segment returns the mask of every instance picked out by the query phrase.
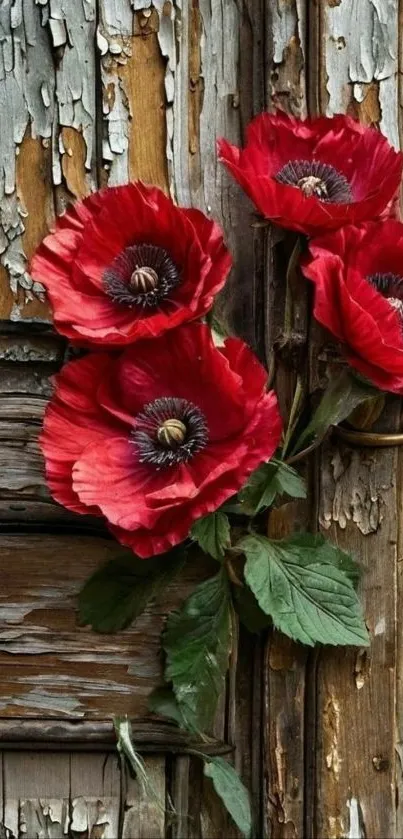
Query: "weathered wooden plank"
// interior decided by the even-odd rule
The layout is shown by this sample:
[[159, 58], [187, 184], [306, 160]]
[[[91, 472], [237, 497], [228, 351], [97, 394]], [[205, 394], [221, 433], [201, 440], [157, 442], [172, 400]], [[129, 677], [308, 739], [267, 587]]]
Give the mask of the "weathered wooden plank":
[[348, 112], [356, 116], [364, 123], [376, 123], [395, 146], [399, 147], [399, 99], [397, 78], [398, 70], [398, 49], [399, 13], [397, 0], [388, 0], [384, 3], [355, 0], [350, 4], [329, 2], [318, 4], [319, 26], [322, 36], [322, 53], [320, 63], [320, 106], [322, 111], [329, 114]]
[[74, 4], [61, 0], [45, 0], [39, 4], [29, 0], [23, 4], [3, 4], [1, 13], [2, 51], [0, 62], [0, 103], [4, 114], [11, 105], [12, 120], [3, 120], [0, 166], [0, 220], [2, 227], [0, 249], [2, 266], [0, 309], [1, 315], [17, 321], [22, 318], [49, 319], [49, 313], [40, 284], [33, 283], [27, 272], [27, 261], [53, 221], [55, 202], [60, 212], [71, 196], [80, 197], [94, 184], [95, 118], [95, 57], [93, 47], [95, 20], [95, 0], [82, 0]]
[[61, 839], [67, 835], [69, 811], [70, 763], [68, 756], [53, 754], [20, 752], [18, 753], [5, 753], [3, 757], [4, 823], [8, 835], [15, 837], [33, 837], [40, 836], [44, 839]]
[[364, 570], [361, 591], [367, 623], [371, 634], [371, 648], [367, 651], [328, 651], [319, 658], [317, 670], [317, 739], [316, 800], [321, 803], [317, 806], [315, 822], [318, 835], [339, 837], [350, 834], [362, 836], [395, 836], [395, 698], [396, 568], [397, 520], [395, 475], [397, 464], [397, 450], [352, 450], [341, 445], [325, 449], [322, 461], [321, 521], [333, 541], [353, 553]]
[[189, 815], [191, 793], [190, 786], [190, 773], [191, 759], [188, 755], [175, 758], [173, 770], [172, 789], [171, 795], [176, 814], [172, 822], [172, 833], [173, 839], [189, 839], [190, 834]]
[[238, 635], [236, 659], [232, 664], [228, 694], [227, 723], [227, 740], [234, 745], [234, 766], [251, 794], [254, 817], [257, 825], [261, 824], [263, 802], [262, 797], [263, 788], [261, 774], [264, 734], [262, 725], [263, 709], [263, 685], [265, 673], [265, 663], [263, 659], [264, 643], [261, 638], [246, 631], [241, 624]]
[[[401, 560], [403, 553], [403, 529], [398, 525], [397, 542], [397, 571], [396, 584], [397, 588], [396, 607], [396, 740], [395, 744], [396, 754], [396, 836], [400, 837], [403, 833], [403, 633], [400, 626], [400, 619], [403, 612], [403, 564]], [[396, 508], [397, 522], [403, 521], [403, 496], [402, 485], [403, 465], [402, 450], [398, 449], [398, 455], [396, 489]]]
[[[28, 0], [24, 7], [4, 3], [0, 12], [0, 23], [3, 35], [1, 44], [0, 67], [0, 107], [3, 114], [12, 113], [12, 119], [3, 119], [0, 158], [0, 215], [1, 229], [0, 240], [1, 264], [7, 270], [1, 270], [1, 315], [19, 320], [25, 302], [30, 300], [36, 292], [26, 270], [27, 265], [23, 245], [33, 241], [41, 231], [51, 191], [45, 185], [49, 178], [48, 174], [43, 175], [41, 170], [49, 171], [49, 155], [38, 139], [29, 140], [30, 136], [44, 138], [46, 145], [50, 142], [54, 109], [54, 77], [52, 57], [46, 32], [41, 24], [41, 9], [32, 0]], [[31, 182], [32, 194], [37, 190], [39, 203], [38, 220], [32, 229], [25, 218], [27, 194], [25, 173], [32, 163]], [[16, 163], [17, 149], [21, 146], [22, 157], [18, 167], [18, 179]], [[42, 312], [41, 306], [31, 306], [32, 315]], [[21, 238], [26, 228], [26, 235], [24, 244]], [[17, 180], [22, 199], [17, 192]]]
[[[24, 718], [26, 719], [0, 717], [0, 741], [6, 750], [18, 749], [47, 750], [63, 750], [88, 751], [89, 747], [93, 751], [116, 751], [116, 737], [112, 718], [108, 721], [100, 720], [79, 720]], [[131, 727], [134, 741], [141, 752], [160, 753], [169, 752], [180, 755], [186, 755], [196, 748], [200, 748], [200, 740], [190, 733], [167, 722], [163, 722], [153, 717], [148, 719], [132, 720]], [[202, 746], [207, 755], [228, 755], [233, 751], [229, 744], [211, 739]]]
[[113, 541], [74, 535], [3, 535], [0, 547], [0, 665], [2, 672], [0, 702], [1, 716], [55, 717], [64, 719], [103, 718], [126, 713], [135, 718], [146, 714], [148, 693], [161, 681], [160, 637], [164, 616], [187, 596], [196, 583], [211, 572], [199, 563], [190, 563], [179, 579], [165, 591], [163, 605], [151, 607], [138, 619], [133, 627], [117, 635], [101, 635], [77, 626], [76, 595], [86, 578], [103, 562], [113, 556], [115, 549]]
[[[304, 834], [305, 756], [305, 731], [306, 651], [275, 632], [269, 634], [264, 656], [264, 760], [266, 768], [264, 782], [264, 823], [267, 836], [297, 839]], [[287, 421], [293, 402], [298, 377], [303, 387], [307, 380], [306, 361], [301, 349], [309, 338], [309, 305], [306, 287], [297, 280], [289, 289], [292, 301], [292, 329], [286, 331], [285, 324], [287, 264], [291, 257], [296, 237], [273, 228], [266, 231], [263, 271], [264, 341], [266, 366], [274, 371], [274, 383], [283, 417]], [[266, 4], [267, 48], [266, 60], [267, 106], [270, 110], [275, 105], [296, 116], [305, 116], [307, 109], [304, 62], [307, 33], [306, 3]], [[289, 503], [271, 513], [269, 521], [269, 536], [281, 539], [296, 530], [306, 529], [310, 514], [308, 500]]]
[[[310, 834], [329, 836], [400, 836], [401, 830], [395, 825], [396, 807], [401, 811], [401, 796], [395, 798], [395, 713], [400, 727], [401, 703], [396, 702], [396, 675], [399, 689], [401, 662], [396, 657], [396, 628], [399, 651], [401, 647], [401, 625], [396, 620], [397, 501], [395, 476], [400, 479], [396, 450], [358, 450], [335, 443], [326, 447], [319, 463], [319, 521], [331, 539], [353, 553], [364, 568], [361, 591], [372, 641], [370, 650], [338, 653], [327, 651], [314, 659], [309, 674], [310, 685], [307, 721], [307, 750], [313, 742], [306, 794], [306, 824]], [[308, 96], [312, 111], [330, 114], [348, 112], [365, 123], [377, 125], [395, 146], [399, 146], [398, 21], [399, 9], [396, 0], [381, 4], [373, 2], [334, 3], [312, 4], [309, 53], [312, 60]], [[399, 407], [392, 403], [379, 426], [382, 431], [396, 430], [399, 420]], [[317, 358], [328, 355], [323, 336], [313, 339], [311, 349]], [[321, 385], [314, 360], [311, 388]]]
[[[119, 818], [121, 802], [121, 779], [117, 755], [93, 754], [77, 754], [73, 753], [70, 757], [70, 795], [71, 805], [69, 829], [73, 837], [93, 836], [97, 839], [115, 839], [120, 835], [119, 824]], [[64, 759], [68, 760], [67, 754]]]
[[3, 793], [4, 789], [3, 774], [3, 753], [0, 752], [0, 835], [1, 839], [7, 839], [6, 834], [6, 829], [4, 823], [4, 798]]
[[[250, 0], [240, 5], [236, 0], [202, 0], [198, 3], [187, 3], [138, 0], [102, 0], [98, 5], [98, 56], [93, 52], [94, 0], [82, 0], [78, 4], [41, 0], [41, 4], [24, 4], [24, 15], [44, 24], [53, 45], [46, 48], [52, 67], [48, 74], [52, 87], [47, 139], [53, 131], [53, 193], [58, 212], [71, 195], [82, 197], [94, 183], [94, 93], [100, 97], [94, 82], [94, 64], [100, 60], [103, 89], [103, 113], [96, 114], [99, 150], [97, 164], [101, 183], [121, 183], [133, 176], [155, 181], [184, 203], [197, 205], [223, 221], [236, 264], [224, 307], [240, 331], [263, 354], [263, 300], [261, 235], [252, 236], [245, 222], [248, 203], [216, 161], [215, 139], [222, 134], [239, 143], [245, 123], [264, 105], [264, 51], [267, 33], [262, 25], [264, 0]], [[48, 578], [34, 580], [37, 548], [29, 550], [22, 574], [31, 560], [33, 573], [35, 611], [11, 628], [16, 632], [10, 640], [21, 667], [10, 665], [10, 654], [3, 654], [17, 691], [21, 691], [21, 680], [36, 672], [31, 659], [21, 651], [31, 644], [44, 668], [40, 700], [45, 706], [69, 695], [66, 684], [90, 716], [107, 715], [118, 711], [115, 694], [108, 698], [110, 686], [104, 676], [105, 665], [119, 687], [121, 708], [140, 713], [144, 707], [144, 694], [128, 697], [133, 688], [128, 668], [129, 649], [133, 641], [130, 632], [114, 640], [101, 639], [95, 663], [84, 659], [93, 653], [86, 630], [76, 630], [68, 602], [73, 589], [106, 553], [89, 540], [78, 543], [69, 538], [69, 545], [88, 554], [83, 559], [73, 558], [70, 578], [55, 583], [56, 599], [47, 601], [50, 610], [37, 605], [38, 589], [49, 590]], [[20, 421], [34, 416], [39, 422], [44, 405], [42, 380], [19, 401], [12, 398], [11, 370], [8, 389], [0, 409], [4, 418], [4, 487], [0, 491], [0, 514], [8, 523], [33, 518], [53, 523], [64, 520], [64, 513], [49, 501], [40, 474], [40, 459], [33, 445], [33, 430]], [[237, 764], [248, 781], [252, 778], [257, 804], [260, 796], [257, 767], [261, 741], [259, 731], [260, 692], [258, 688], [260, 653], [254, 654], [250, 639], [231, 679], [239, 694], [227, 720], [223, 703], [219, 732], [227, 727], [238, 748]], [[270, 81], [295, 113], [306, 107], [297, 89], [303, 79], [302, 55], [304, 44], [303, 3], [279, 5], [274, 74]], [[227, 834], [228, 824], [214, 796], [207, 795], [202, 820], [195, 810], [203, 789], [198, 767], [199, 781], [192, 784], [193, 819], [189, 820], [189, 835]], [[61, 554], [63, 564], [72, 557], [64, 553], [65, 540], [60, 537], [43, 549], [41, 561], [53, 569], [53, 553]], [[28, 151], [40, 169], [38, 146], [29, 146], [22, 156], [21, 190], [27, 194]], [[139, 633], [148, 632], [151, 646], [143, 650], [154, 663], [159, 625], [140, 624]], [[50, 218], [42, 211], [24, 246], [34, 248]], [[80, 715], [82, 706], [31, 709], [30, 714]], [[34, 200], [42, 205], [50, 194], [47, 183], [34, 188], [27, 225], [32, 224]], [[61, 590], [68, 592], [66, 609], [60, 609]], [[70, 660], [60, 663], [59, 643]], [[49, 179], [49, 147], [43, 150]], [[291, 94], [285, 79], [292, 68]], [[60, 677], [57, 690], [50, 681], [53, 675]], [[13, 471], [16, 450], [22, 463]], [[20, 713], [18, 706], [9, 706], [8, 713]]]
[[272, 102], [281, 109], [302, 117], [306, 115], [307, 110], [305, 88], [306, 75], [308, 69], [305, 65], [305, 58], [307, 31], [307, 24], [306, 17], [311, 5], [300, 0], [292, 0], [286, 3], [266, 1], [266, 28], [267, 36], [266, 59], [266, 75], [268, 96], [267, 106]]
[[169, 804], [166, 800], [166, 794], [165, 757], [147, 757], [144, 761], [150, 785], [150, 794], [144, 794], [138, 781], [132, 778], [126, 772], [126, 779], [124, 799], [124, 811], [122, 831], [122, 839], [164, 839], [166, 819], [168, 819], [168, 810]]
[[107, 177], [109, 184], [124, 183], [129, 179], [141, 179], [148, 183], [154, 183], [167, 190], [168, 184], [166, 157], [166, 119], [165, 112], [166, 102], [164, 82], [165, 76], [165, 64], [158, 41], [160, 22], [157, 10], [145, 8], [134, 15], [126, 5], [124, 22], [119, 27], [107, 1], [101, 4], [101, 21], [98, 33], [99, 43], [101, 47], [101, 68], [103, 88], [103, 110], [105, 118], [103, 144], [103, 157], [105, 164], [103, 180]]

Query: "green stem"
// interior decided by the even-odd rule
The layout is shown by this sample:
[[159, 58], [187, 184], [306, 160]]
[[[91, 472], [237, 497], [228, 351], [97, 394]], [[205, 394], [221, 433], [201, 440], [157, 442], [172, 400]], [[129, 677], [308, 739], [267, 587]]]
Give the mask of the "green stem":
[[298, 375], [292, 404], [289, 417], [289, 420], [282, 450], [282, 459], [284, 460], [286, 454], [299, 418], [299, 411], [304, 392], [302, 381], [302, 377]]
[[285, 336], [289, 336], [291, 332], [293, 323], [293, 282], [295, 278], [299, 261], [303, 248], [303, 240], [299, 234], [297, 237], [291, 253], [287, 268], [286, 279], [286, 294], [284, 316], [284, 332]]

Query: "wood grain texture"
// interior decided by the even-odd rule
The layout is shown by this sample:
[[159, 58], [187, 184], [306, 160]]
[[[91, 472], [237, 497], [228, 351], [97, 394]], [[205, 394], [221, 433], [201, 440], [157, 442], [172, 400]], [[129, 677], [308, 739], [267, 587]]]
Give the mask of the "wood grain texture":
[[[146, 694], [160, 676], [158, 638], [166, 608], [150, 614], [136, 632], [106, 639], [76, 626], [73, 599], [82, 579], [111, 551], [112, 544], [96, 522], [70, 515], [52, 502], [43, 479], [43, 465], [36, 442], [46, 401], [50, 395], [49, 377], [62, 363], [66, 348], [48, 333], [37, 333], [37, 326], [50, 320], [42, 288], [33, 285], [27, 270], [29, 256], [70, 200], [83, 197], [99, 185], [126, 183], [130, 177], [156, 183], [183, 204], [197, 206], [224, 223], [227, 237], [237, 261], [224, 309], [232, 315], [232, 300], [244, 315], [242, 335], [254, 332], [255, 300], [240, 278], [248, 275], [255, 248], [244, 221], [247, 202], [216, 160], [215, 142], [222, 134], [239, 143], [247, 120], [263, 106], [264, 50], [261, 17], [264, 0], [202, 0], [197, 1], [133, 0], [31, 0], [3, 4], [0, 14], [3, 66], [0, 62], [0, 104], [13, 100], [13, 119], [8, 120], [0, 157], [0, 250], [5, 271], [1, 278], [0, 315], [17, 328], [25, 318], [30, 327], [0, 337], [0, 522], [4, 532], [1, 574], [8, 579], [0, 613], [2, 640], [2, 714], [7, 716], [2, 731], [16, 750], [26, 738], [37, 738], [41, 719], [52, 744], [61, 739], [82, 749], [86, 738], [101, 748], [103, 727], [115, 712], [129, 712], [145, 749], [184, 750], [187, 744], [164, 732], [156, 719], [146, 744], [147, 729], [136, 728], [136, 719], [146, 712]], [[217, 737], [230, 737], [237, 746], [237, 761], [260, 803], [259, 761], [261, 740], [258, 721], [252, 721], [249, 698], [259, 710], [261, 654], [254, 655], [254, 641], [248, 640], [249, 655], [241, 659], [244, 672], [232, 673], [229, 698], [224, 697], [217, 723]], [[171, 777], [177, 778], [175, 795], [185, 802], [187, 788], [192, 790], [182, 821], [192, 835], [221, 835], [232, 828], [208, 783], [205, 804], [200, 766], [181, 758], [183, 770], [157, 760], [160, 780], [171, 790]], [[81, 802], [78, 788], [72, 835], [101, 835], [101, 816]], [[150, 801], [140, 804], [133, 792], [124, 830], [143, 836]], [[181, 586], [175, 586], [165, 605], [179, 605], [182, 595]], [[171, 826], [160, 821], [157, 830], [169, 834]], [[18, 743], [16, 724], [25, 716]], [[84, 787], [82, 796], [102, 795]], [[192, 584], [207, 572], [198, 568]], [[50, 829], [41, 819], [42, 833]], [[174, 829], [180, 839], [180, 821]], [[55, 835], [63, 828], [50, 826]]]
[[160, 757], [147, 757], [144, 762], [152, 793], [147, 793], [141, 789], [139, 782], [126, 775], [125, 809], [122, 830], [122, 839], [164, 839], [166, 822], [169, 822], [171, 804], [166, 799], [166, 771], [165, 760]]
[[110, 718], [114, 715], [127, 714], [134, 718], [144, 716], [147, 710], [147, 698], [151, 690], [161, 682], [160, 637], [165, 615], [188, 595], [196, 583], [209, 573], [206, 568], [194, 562], [164, 593], [163, 605], [150, 607], [131, 628], [115, 635], [101, 635], [77, 624], [76, 595], [86, 579], [103, 562], [113, 557], [116, 546], [112, 540], [70, 534], [66, 535], [2, 535], [0, 549], [0, 664], [2, 675], [0, 691], [1, 716], [23, 716], [70, 719]]
[[0, 804], [0, 835], [13, 839], [63, 839], [68, 836], [75, 839], [158, 839], [166, 835], [165, 830], [168, 823], [165, 810], [165, 761], [163, 757], [148, 757], [145, 762], [154, 793], [147, 798], [120, 765], [117, 755], [87, 752], [79, 754], [21, 752], [3, 753], [1, 776], [3, 780]]
[[[66, 745], [101, 747], [112, 714], [121, 710], [137, 718], [146, 712], [146, 694], [159, 679], [158, 636], [167, 608], [176, 604], [204, 570], [193, 569], [181, 586], [172, 586], [163, 607], [147, 612], [135, 628], [105, 639], [76, 626], [73, 597], [84, 577], [112, 552], [112, 544], [97, 522], [72, 516], [50, 501], [35, 440], [49, 395], [49, 376], [60, 366], [66, 353], [50, 332], [36, 332], [50, 320], [41, 285], [33, 284], [27, 269], [29, 257], [55, 218], [72, 198], [82, 198], [98, 185], [125, 183], [130, 177], [157, 183], [184, 205], [195, 205], [222, 221], [236, 263], [220, 311], [266, 362], [284, 302], [278, 234], [251, 230], [250, 205], [216, 161], [215, 142], [220, 134], [239, 143], [250, 116], [273, 103], [296, 115], [345, 111], [380, 128], [397, 147], [401, 130], [401, 7], [397, 0], [35, 0], [0, 4], [0, 111], [13, 117], [2, 121], [0, 143], [0, 319], [10, 319], [0, 338], [1, 714], [36, 745], [29, 753], [17, 751], [16, 728], [8, 729], [14, 752], [5, 754], [0, 768], [0, 835], [66, 836], [73, 807], [72, 836], [143, 835], [150, 821], [158, 834], [180, 839], [235, 835], [199, 765], [185, 755], [152, 757], [153, 772], [160, 790], [169, 792], [181, 811], [173, 824], [123, 783], [109, 752], [77, 756], [48, 754], [45, 760], [35, 739], [41, 721], [55, 744], [59, 724]], [[271, 519], [271, 534], [285, 535], [291, 527], [320, 526], [337, 543], [354, 553], [365, 570], [361, 588], [373, 641], [370, 653], [321, 651], [310, 655], [274, 634], [264, 648], [245, 635], [217, 723], [216, 737], [236, 744], [235, 762], [253, 793], [258, 835], [299, 839], [403, 835], [402, 457], [398, 452], [353, 450], [332, 440], [315, 463], [315, 503], [287, 505]], [[310, 394], [326, 383], [326, 361], [332, 355], [325, 338], [310, 330]], [[154, 721], [147, 748], [187, 750]], [[290, 405], [294, 376], [279, 371], [282, 406]], [[391, 403], [379, 426], [386, 429], [399, 427], [400, 405]], [[300, 335], [308, 332], [303, 298], [296, 306]], [[148, 727], [135, 729], [144, 749]], [[29, 331], [18, 331], [21, 320], [29, 321]]]
[[[305, 716], [307, 651], [273, 631], [267, 641], [264, 653], [264, 694], [263, 715], [264, 737], [264, 823], [266, 834], [279, 839], [297, 839], [305, 833]], [[296, 237], [270, 227], [265, 233], [262, 294], [264, 317], [264, 342], [266, 366], [275, 371], [274, 382], [284, 420], [288, 418], [293, 401], [298, 375], [304, 388], [308, 380], [307, 345], [309, 330], [309, 301], [306, 287], [297, 275], [290, 289], [292, 301], [292, 330], [284, 331], [286, 300], [286, 270], [296, 242]], [[307, 48], [307, 4], [293, 0], [290, 3], [266, 3], [266, 106], [270, 111], [276, 106], [298, 117], [306, 116], [307, 108], [305, 56]], [[309, 526], [311, 497], [304, 501], [291, 502], [272, 512], [269, 518], [269, 535], [273, 538], [284, 538], [292, 532]], [[309, 468], [304, 468], [305, 477], [309, 477]]]
[[[395, 770], [396, 588], [397, 532], [396, 487], [392, 476], [396, 474], [397, 456], [396, 450], [377, 452], [355, 452], [344, 448], [326, 451], [322, 463], [324, 485], [332, 481], [333, 498], [338, 495], [338, 483], [343, 481], [345, 469], [354, 464], [354, 483], [345, 486], [336, 503], [338, 510], [327, 533], [333, 541], [354, 554], [364, 571], [361, 591], [367, 623], [371, 636], [371, 650], [344, 652], [327, 652], [321, 655], [317, 667], [317, 795], [322, 803], [316, 814], [317, 835], [342, 836], [352, 830], [353, 823], [360, 825], [361, 835], [376, 836], [395, 836]], [[353, 498], [349, 487], [362, 487], [362, 492], [358, 489]], [[371, 499], [367, 492], [370, 469]], [[330, 499], [327, 486], [326, 503]]]
[[[363, 450], [346, 447], [334, 440], [318, 459], [317, 490], [319, 523], [331, 540], [354, 555], [363, 570], [360, 592], [371, 637], [371, 648], [367, 651], [325, 651], [313, 657], [308, 671], [307, 758], [311, 743], [316, 744], [307, 760], [306, 819], [307, 835], [332, 837], [355, 836], [400, 836], [402, 815], [401, 773], [396, 774], [399, 734], [401, 723], [400, 681], [402, 624], [397, 606], [401, 597], [401, 582], [399, 577], [401, 464], [397, 449]], [[347, 112], [368, 124], [377, 125], [395, 147], [399, 147], [400, 128], [398, 66], [398, 2], [380, 3], [358, 1], [350, 4], [329, 2], [312, 5], [310, 53], [312, 60], [308, 97], [312, 110], [328, 114]], [[332, 358], [324, 336], [312, 335], [311, 354], [322, 360], [318, 377], [317, 361], [313, 361], [311, 387], [315, 390], [326, 370], [325, 358]], [[400, 400], [390, 398], [377, 428], [381, 431], [396, 431], [400, 425]]]

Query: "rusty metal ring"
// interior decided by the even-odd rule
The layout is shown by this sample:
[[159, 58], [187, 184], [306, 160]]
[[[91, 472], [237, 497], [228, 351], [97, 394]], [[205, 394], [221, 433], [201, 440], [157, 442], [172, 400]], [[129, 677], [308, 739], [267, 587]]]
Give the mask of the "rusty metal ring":
[[391, 447], [403, 445], [403, 433], [381, 433], [360, 431], [352, 429], [348, 429], [342, 426], [335, 426], [334, 431], [338, 437], [349, 443], [357, 444], [364, 447]]

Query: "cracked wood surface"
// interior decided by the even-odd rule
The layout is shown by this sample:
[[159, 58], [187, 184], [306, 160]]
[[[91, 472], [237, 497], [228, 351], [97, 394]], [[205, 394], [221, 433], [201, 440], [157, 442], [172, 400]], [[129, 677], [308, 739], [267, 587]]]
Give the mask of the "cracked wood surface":
[[[99, 185], [125, 183], [130, 177], [152, 180], [182, 203], [197, 206], [222, 220], [236, 266], [222, 304], [223, 311], [264, 360], [269, 356], [269, 328], [280, 323], [283, 295], [281, 274], [272, 255], [276, 237], [249, 230], [250, 206], [216, 162], [215, 138], [222, 134], [238, 142], [251, 115], [274, 102], [295, 115], [347, 112], [379, 127], [398, 147], [401, 122], [401, 3], [394, 0], [88, 0], [5, 0], [0, 6], [0, 319], [0, 474], [1, 578], [8, 580], [0, 611], [1, 715], [10, 727], [22, 717], [20, 750], [27, 738], [36, 748], [19, 752], [15, 728], [0, 763], [0, 837], [27, 836], [172, 836], [176, 839], [236, 835], [190, 755], [171, 756], [176, 746], [156, 727], [149, 767], [159, 792], [171, 796], [179, 814], [173, 824], [121, 774], [111, 753], [57, 753], [58, 721], [67, 747], [76, 737], [102, 749], [103, 726], [118, 709], [143, 717], [146, 693], [159, 677], [157, 641], [164, 610], [149, 611], [135, 627], [118, 636], [102, 637], [76, 626], [72, 597], [80, 582], [112, 548], [97, 522], [80, 520], [53, 504], [46, 489], [36, 438], [50, 389], [49, 376], [63, 361], [66, 347], [40, 326], [51, 321], [41, 285], [32, 283], [27, 268], [30, 255], [68, 201], [84, 196]], [[280, 839], [402, 836], [403, 830], [403, 663], [401, 537], [403, 467], [399, 450], [359, 451], [332, 440], [310, 469], [311, 504], [290, 503], [271, 519], [271, 534], [280, 536], [311, 521], [358, 558], [364, 567], [361, 588], [373, 642], [369, 652], [309, 652], [274, 634], [263, 647], [245, 634], [230, 681], [228, 698], [218, 714], [215, 736], [236, 745], [235, 762], [253, 793], [259, 832]], [[332, 350], [324, 336], [310, 327], [302, 300], [298, 301], [299, 331], [310, 334], [310, 392], [325, 385]], [[400, 405], [391, 399], [378, 428], [392, 431], [400, 426]], [[172, 585], [165, 607], [178, 603], [199, 569], [179, 586]], [[293, 379], [282, 372], [278, 380], [283, 404], [289, 402]], [[38, 726], [49, 733], [50, 753], [42, 754]], [[140, 719], [136, 729], [143, 749], [147, 730]]]
[[[186, 755], [186, 742], [156, 720], [144, 720], [147, 694], [160, 679], [159, 635], [166, 610], [179, 604], [193, 583], [207, 574], [207, 567], [195, 567], [188, 580], [174, 583], [162, 606], [152, 608], [137, 625], [118, 636], [99, 636], [77, 625], [74, 596], [84, 578], [114, 549], [98, 522], [74, 517], [52, 502], [44, 482], [43, 465], [36, 441], [45, 405], [51, 393], [49, 377], [64, 362], [66, 347], [51, 334], [49, 310], [40, 284], [32, 283], [28, 269], [30, 255], [70, 200], [82, 198], [100, 185], [125, 183], [130, 177], [156, 183], [182, 203], [199, 207], [225, 222], [227, 237], [238, 260], [228, 299], [238, 286], [237, 311], [253, 307], [253, 299], [237, 280], [249, 271], [253, 243], [244, 222], [247, 200], [240, 198], [216, 160], [215, 141], [222, 133], [239, 142], [245, 122], [263, 105], [262, 1], [239, 4], [236, 0], [79, 0], [7, 0], [0, 4], [0, 454], [0, 579], [2, 584], [0, 598], [0, 732], [4, 747], [0, 773], [0, 836], [142, 837], [174, 835], [178, 837], [238, 836], [196, 761]], [[233, 671], [216, 720], [215, 737], [237, 744], [236, 762], [254, 795], [258, 820], [261, 812], [260, 755], [260, 715], [261, 650], [252, 638], [246, 638], [240, 665]], [[129, 779], [118, 774], [116, 760], [108, 753], [112, 745], [111, 718], [115, 713], [130, 713], [141, 748], [155, 752], [148, 765], [158, 795], [171, 797], [179, 814], [175, 822]], [[85, 744], [97, 754], [82, 754]]]

